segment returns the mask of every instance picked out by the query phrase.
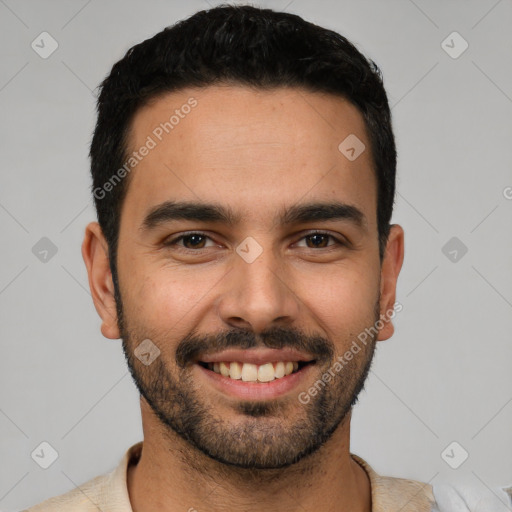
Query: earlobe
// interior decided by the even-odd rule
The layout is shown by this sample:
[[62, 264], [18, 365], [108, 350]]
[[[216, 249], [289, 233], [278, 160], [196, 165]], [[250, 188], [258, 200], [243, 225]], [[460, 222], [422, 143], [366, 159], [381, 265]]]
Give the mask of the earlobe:
[[95, 308], [102, 320], [101, 332], [106, 337], [110, 339], [118, 339], [120, 336], [117, 319], [117, 314], [113, 282], [109, 264], [108, 249], [108, 245], [102, 232], [101, 228], [97, 222], [91, 222], [86, 226], [84, 238], [82, 245], [82, 255], [87, 269], [89, 284]]
[[398, 278], [402, 265], [404, 257], [404, 230], [399, 224], [393, 224], [390, 229], [387, 245], [381, 268], [381, 280], [380, 317], [384, 325], [379, 331], [377, 340], [382, 341], [390, 338], [394, 332], [394, 327], [391, 318], [395, 317], [393, 312], [396, 299], [396, 287]]

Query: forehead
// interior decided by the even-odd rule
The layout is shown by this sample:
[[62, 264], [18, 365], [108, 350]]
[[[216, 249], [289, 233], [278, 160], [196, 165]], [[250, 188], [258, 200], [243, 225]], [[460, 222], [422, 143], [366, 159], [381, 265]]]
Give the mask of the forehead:
[[294, 88], [260, 90], [234, 85], [219, 85], [198, 89], [186, 89], [160, 96], [139, 110], [133, 119], [128, 140], [128, 157], [132, 156], [130, 183], [123, 207], [123, 215], [129, 223], [142, 219], [149, 209], [166, 201], [187, 200], [228, 205], [241, 221], [275, 222], [276, 211], [301, 202], [338, 201], [355, 206], [363, 211], [370, 230], [376, 222], [376, 183], [370, 151], [370, 144], [362, 116], [356, 107], [343, 98], [328, 94], [314, 93]]

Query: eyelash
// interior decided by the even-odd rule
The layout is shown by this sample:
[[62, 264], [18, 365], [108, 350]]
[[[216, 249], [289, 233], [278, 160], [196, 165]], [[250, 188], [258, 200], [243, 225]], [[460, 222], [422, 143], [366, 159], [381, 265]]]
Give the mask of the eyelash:
[[[336, 246], [347, 246], [348, 244], [342, 241], [328, 232], [318, 231], [314, 231], [306, 234], [301, 237], [300, 240], [316, 235], [322, 235], [330, 238], [335, 241], [335, 244], [329, 245], [326, 247], [320, 247], [316, 249], [330, 249]], [[163, 243], [164, 247], [177, 246], [177, 243], [181, 241], [186, 238], [196, 235], [212, 240], [209, 236], [204, 233], [197, 231], [188, 232], [168, 241]], [[206, 248], [190, 249], [179, 245], [180, 250], [194, 252], [198, 252]], [[316, 248], [310, 248], [306, 247], [306, 249], [314, 249]]]

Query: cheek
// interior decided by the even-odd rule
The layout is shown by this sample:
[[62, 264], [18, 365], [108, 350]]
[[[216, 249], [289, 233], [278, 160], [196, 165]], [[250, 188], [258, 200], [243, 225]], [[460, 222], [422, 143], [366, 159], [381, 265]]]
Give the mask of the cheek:
[[132, 284], [130, 293], [131, 309], [135, 322], [149, 330], [158, 333], [165, 333], [173, 339], [178, 339], [189, 333], [191, 325], [204, 312], [203, 308], [208, 304], [208, 290], [214, 288], [215, 284], [219, 279], [217, 273], [200, 272], [197, 268], [185, 272], [181, 269], [165, 267], [146, 268], [144, 272], [137, 273], [133, 272], [129, 277]]
[[378, 298], [379, 289], [378, 284], [378, 275], [373, 267], [349, 272], [345, 269], [338, 272], [334, 270], [326, 276], [317, 276], [314, 285], [310, 282], [306, 283], [303, 296], [307, 298], [307, 305], [324, 325], [327, 330], [337, 336], [352, 333], [374, 321], [375, 304]]

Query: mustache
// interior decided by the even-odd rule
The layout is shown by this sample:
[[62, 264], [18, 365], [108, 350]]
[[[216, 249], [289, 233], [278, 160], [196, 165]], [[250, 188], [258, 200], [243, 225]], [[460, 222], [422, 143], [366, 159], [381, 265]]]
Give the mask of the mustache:
[[211, 335], [200, 335], [195, 332], [190, 333], [178, 344], [175, 357], [177, 365], [183, 368], [189, 363], [197, 360], [199, 355], [206, 352], [215, 352], [232, 348], [238, 349], [267, 348], [279, 349], [290, 348], [309, 353], [319, 363], [332, 359], [335, 353], [333, 345], [330, 341], [319, 335], [309, 335], [297, 328], [288, 328], [276, 327], [257, 334], [250, 330], [242, 329], [234, 329]]

